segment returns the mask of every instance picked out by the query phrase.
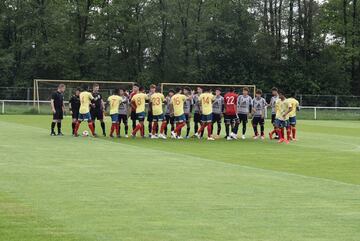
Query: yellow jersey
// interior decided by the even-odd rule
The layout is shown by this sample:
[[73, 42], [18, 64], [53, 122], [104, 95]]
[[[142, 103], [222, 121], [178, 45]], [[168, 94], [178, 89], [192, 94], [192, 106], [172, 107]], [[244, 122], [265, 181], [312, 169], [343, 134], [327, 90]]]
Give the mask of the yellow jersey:
[[171, 98], [171, 102], [173, 106], [174, 112], [174, 116], [178, 117], [184, 114], [184, 103], [186, 100], [186, 96], [182, 94], [176, 94]]
[[146, 99], [147, 101], [149, 99], [148, 95], [147, 95], [144, 93], [139, 93], [137, 94], [132, 97], [132, 101], [136, 104], [136, 113], [140, 113], [145, 112], [145, 107]]
[[289, 101], [290, 105], [292, 108], [291, 112], [289, 113], [289, 117], [295, 117], [297, 112], [297, 108], [299, 107], [299, 102], [294, 98], [288, 98], [287, 100]]
[[204, 93], [200, 95], [199, 100], [199, 101], [201, 105], [202, 114], [204, 115], [208, 115], [212, 114], [213, 110], [213, 104], [212, 104], [215, 99], [215, 96], [213, 94], [209, 93]]
[[284, 114], [288, 111], [291, 106], [289, 101], [286, 99], [282, 101], [283, 100], [279, 99], [276, 102], [275, 106], [276, 112], [276, 119], [278, 119], [284, 121], [289, 119], [289, 114], [286, 115], [284, 119]]
[[165, 98], [163, 94], [159, 93], [155, 93], [151, 95], [150, 99], [152, 107], [152, 114], [155, 116], [163, 114], [163, 103]]
[[108, 101], [110, 108], [110, 115], [119, 114], [119, 107], [122, 102], [123, 98], [118, 95], [112, 95], [108, 97]]
[[84, 91], [85, 92], [81, 92], [79, 97], [80, 99], [80, 106], [79, 113], [82, 114], [86, 114], [90, 112], [90, 106], [91, 102], [94, 98], [90, 92]]

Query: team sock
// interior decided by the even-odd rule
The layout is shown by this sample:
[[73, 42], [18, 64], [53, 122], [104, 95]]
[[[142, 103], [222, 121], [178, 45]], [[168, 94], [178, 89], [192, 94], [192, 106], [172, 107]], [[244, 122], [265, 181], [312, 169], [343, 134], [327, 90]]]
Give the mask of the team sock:
[[246, 124], [247, 123], [243, 122], [242, 134], [245, 135], [246, 133]]
[[239, 123], [236, 123], [234, 126], [233, 131], [232, 132], [237, 135], [239, 126]]
[[94, 124], [93, 122], [88, 122], [88, 126], [93, 136], [95, 135], [95, 131]]
[[61, 122], [57, 122], [57, 125], [58, 133], [61, 133], [61, 125], [62, 127]]
[[295, 139], [296, 139], [296, 127], [293, 126], [291, 129], [292, 131], [292, 138]]
[[197, 133], [199, 129], [199, 123], [198, 122], [194, 122], [194, 133]]
[[264, 125], [260, 125], [261, 132], [261, 136], [264, 136], [264, 128], [265, 130]]
[[51, 125], [51, 133], [55, 133], [54, 129], [55, 129], [56, 122], [52, 122]]
[[163, 134], [164, 134], [165, 128], [166, 130], [167, 122], [163, 122], [160, 129], [160, 133]]
[[176, 126], [175, 133], [178, 135], [176, 136], [181, 136], [181, 130], [185, 125], [185, 123], [181, 122], [183, 123], [178, 123]]
[[231, 125], [227, 124], [225, 126], [226, 133], [226, 137], [228, 137], [230, 133], [229, 134], [230, 130], [230, 126]]
[[158, 122], [153, 122], [152, 131], [152, 135], [155, 135], [156, 133], [156, 131], [158, 127]]
[[258, 135], [257, 125], [253, 125], [254, 132], [255, 136], [259, 136]]
[[105, 122], [101, 122], [101, 126], [104, 136], [106, 133], [105, 126]]
[[286, 127], [287, 136], [287, 140], [291, 140], [291, 127], [287, 128]]
[[74, 134], [74, 135], [78, 135], [78, 130], [80, 126], [81, 122], [79, 121], [77, 121], [75, 125]]
[[142, 125], [141, 124], [137, 124], [135, 128], [133, 129], [132, 134], [134, 137], [138, 131], [141, 130]]
[[141, 125], [140, 132], [141, 132], [141, 136], [144, 137], [145, 133], [145, 129], [144, 125]]
[[154, 129], [152, 125], [152, 122], [149, 122], [148, 125], [148, 132], [149, 134], [152, 133], [153, 129]]
[[128, 134], [129, 127], [128, 124], [125, 124], [125, 135], [129, 135]]
[[72, 122], [72, 134], [76, 134], [75, 133], [76, 122]]
[[120, 127], [118, 123], [115, 124], [116, 135], [119, 137], [120, 135]]
[[217, 135], [219, 136], [221, 132], [221, 125], [219, 122], [217, 125]]
[[212, 135], [212, 124], [210, 123], [207, 124], [208, 137], [209, 139]]
[[190, 128], [191, 130], [190, 125], [191, 124], [187, 124], [187, 128], [186, 135], [188, 137], [190, 133]]
[[110, 132], [110, 136], [113, 136], [114, 131], [116, 127], [115, 128], [116, 123], [112, 123]]

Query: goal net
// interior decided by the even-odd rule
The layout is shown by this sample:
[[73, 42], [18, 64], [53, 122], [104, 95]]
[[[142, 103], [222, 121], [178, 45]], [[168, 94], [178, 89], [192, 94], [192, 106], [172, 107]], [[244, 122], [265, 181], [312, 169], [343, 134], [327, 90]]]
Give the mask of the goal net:
[[198, 87], [206, 87], [211, 88], [214, 93], [217, 88], [219, 88], [223, 91], [221, 92], [224, 93], [228, 92], [230, 88], [234, 88], [236, 92], [236, 93], [241, 94], [244, 87], [246, 87], [249, 89], [249, 93], [253, 98], [255, 95], [256, 89], [256, 85], [236, 85], [216, 84], [204, 84], [176, 83], [161, 83], [161, 89], [162, 93], [168, 93], [169, 90], [173, 89], [173, 90], [178, 87], [188, 87], [191, 89], [196, 91], [197, 86]]
[[53, 80], [35, 79], [33, 89], [33, 107], [38, 113], [42, 113], [41, 108], [44, 105], [40, 104], [44, 102], [50, 100], [52, 94], [57, 88], [59, 84], [66, 84], [66, 90], [64, 94], [64, 100], [68, 101], [75, 92], [77, 88], [87, 88], [91, 90], [94, 84], [99, 84], [100, 89], [99, 92], [106, 98], [111, 95], [114, 89], [118, 88], [122, 88], [130, 91], [132, 87], [135, 82], [106, 81], [97, 81], [75, 80]]

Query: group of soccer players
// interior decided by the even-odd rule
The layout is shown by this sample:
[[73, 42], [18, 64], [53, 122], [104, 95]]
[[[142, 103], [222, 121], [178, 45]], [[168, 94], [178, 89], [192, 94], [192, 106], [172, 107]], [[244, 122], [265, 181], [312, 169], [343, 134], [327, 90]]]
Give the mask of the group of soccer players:
[[[223, 95], [221, 88], [214, 89], [198, 87], [194, 91], [187, 87], [170, 90], [165, 97], [154, 84], [150, 86], [147, 94], [144, 88], [134, 83], [131, 94], [124, 89], [115, 89], [109, 98], [105, 101], [99, 91], [99, 85], [95, 84], [91, 92], [86, 88], [77, 90], [69, 101], [69, 109], [72, 115], [72, 136], [77, 136], [81, 122], [87, 122], [91, 133], [95, 137], [95, 119], [99, 120], [102, 128], [102, 134], [106, 136], [104, 117], [108, 107], [112, 123], [110, 131], [110, 137], [120, 137], [120, 128], [122, 123], [124, 127], [124, 136], [128, 138], [129, 132], [128, 119], [132, 119], [132, 131], [130, 135], [135, 138], [139, 132], [141, 137], [145, 137], [145, 119], [147, 115], [149, 137], [153, 139], [167, 139], [170, 125], [171, 138], [178, 139], [183, 139], [182, 130], [186, 126], [186, 133], [185, 138], [190, 138], [191, 120], [193, 118], [195, 138], [202, 138], [207, 131], [207, 140], [212, 141], [221, 135], [222, 119], [225, 123], [226, 140], [238, 140], [238, 128], [242, 125], [241, 139], [245, 139], [249, 117], [254, 131], [254, 139], [265, 139], [264, 127], [265, 123], [265, 113], [268, 106], [272, 108], [272, 123], [274, 128], [269, 134], [269, 139], [279, 139], [279, 143], [288, 143], [292, 140], [296, 140], [296, 113], [299, 108], [299, 103], [294, 97], [286, 98], [284, 93], [276, 88], [272, 88], [272, 97], [269, 105], [262, 96], [262, 90], [257, 90], [254, 99], [249, 94], [249, 89], [245, 87], [239, 96], [232, 87]], [[53, 114], [53, 120], [51, 124], [51, 135], [63, 135], [61, 131], [61, 121], [65, 112], [64, 99], [65, 85], [61, 83], [51, 97], [51, 106]], [[215, 123], [217, 129], [216, 136], [214, 132]], [[54, 129], [57, 124], [58, 134]], [[148, 108], [145, 107], [148, 102]]]

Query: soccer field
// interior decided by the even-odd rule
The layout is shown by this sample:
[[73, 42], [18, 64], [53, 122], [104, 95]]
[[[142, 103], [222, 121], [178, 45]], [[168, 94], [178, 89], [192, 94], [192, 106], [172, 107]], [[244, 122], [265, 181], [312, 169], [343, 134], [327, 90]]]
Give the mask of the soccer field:
[[0, 115], [0, 241], [80, 240], [85, 241], [103, 240], [156, 241], [167, 240], [182, 241], [186, 240], [303, 241], [311, 240], [322, 241], [360, 241], [360, 121], [300, 121], [298, 127], [298, 142], [287, 145], [268, 140], [251, 140], [252, 130], [248, 126], [248, 139], [229, 142], [222, 140], [211, 142], [196, 139], [182, 140], [119, 139], [82, 137], [74, 138], [70, 136], [70, 118], [63, 122], [65, 137], [49, 137], [50, 116]]

